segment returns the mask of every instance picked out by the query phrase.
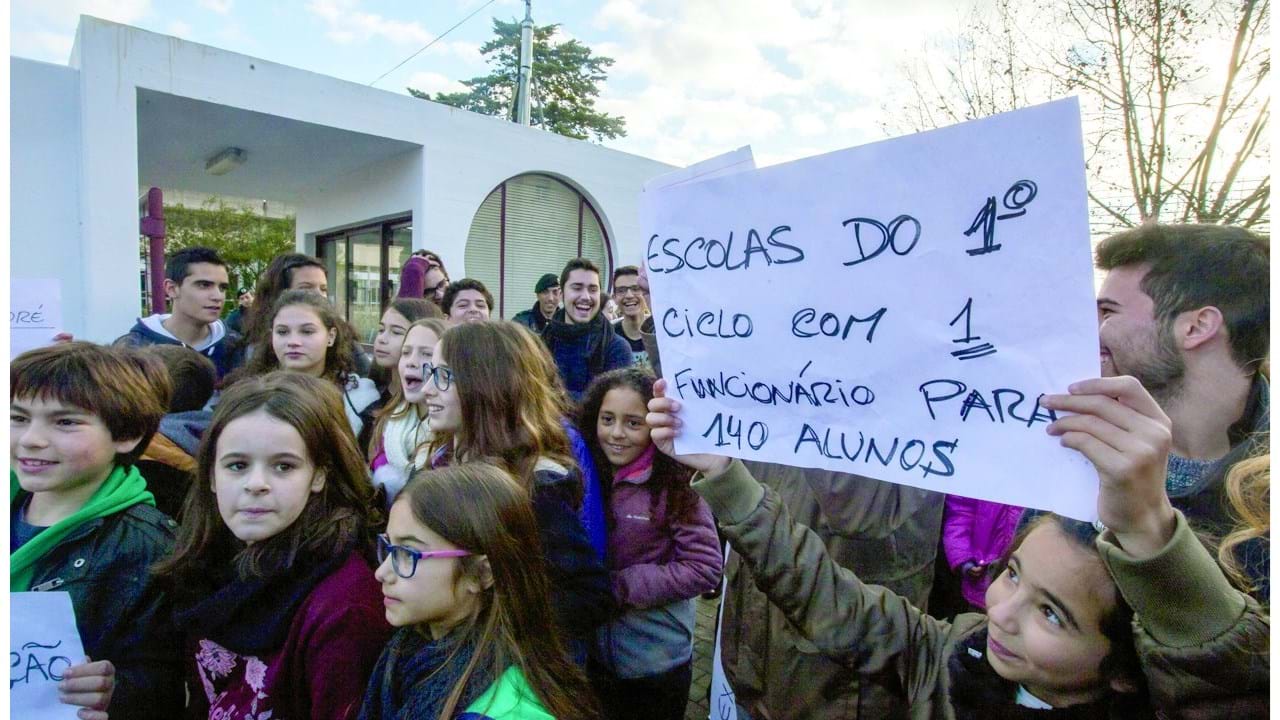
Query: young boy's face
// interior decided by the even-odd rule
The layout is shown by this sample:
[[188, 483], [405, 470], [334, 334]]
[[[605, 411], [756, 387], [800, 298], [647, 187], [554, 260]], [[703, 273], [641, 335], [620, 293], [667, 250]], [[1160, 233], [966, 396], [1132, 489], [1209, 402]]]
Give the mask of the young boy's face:
[[52, 399], [14, 398], [11, 404], [11, 465], [23, 489], [32, 492], [48, 492], [65, 493], [88, 487], [104, 480], [113, 468], [116, 454], [131, 452], [136, 446], [139, 439], [116, 441], [100, 417], [89, 411]]
[[188, 268], [188, 274], [179, 285], [166, 279], [166, 287], [172, 301], [172, 313], [198, 323], [212, 323], [220, 317], [229, 284], [228, 274], [225, 267], [209, 263], [192, 263]]

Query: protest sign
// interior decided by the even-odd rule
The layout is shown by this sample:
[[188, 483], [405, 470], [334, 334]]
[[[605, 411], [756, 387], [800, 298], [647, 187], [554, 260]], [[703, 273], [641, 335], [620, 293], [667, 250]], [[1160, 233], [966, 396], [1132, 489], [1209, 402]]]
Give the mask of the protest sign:
[[50, 344], [62, 327], [61, 308], [61, 283], [55, 279], [11, 279], [10, 337], [11, 359], [25, 351]]
[[67, 667], [84, 662], [84, 652], [76, 625], [70, 595], [65, 592], [20, 592], [11, 594], [10, 714], [15, 718], [64, 718], [71, 720], [77, 717], [77, 707], [59, 703], [57, 685]]
[[720, 177], [747, 170], [755, 170], [754, 155], [749, 145], [725, 153], [677, 170], [652, 178], [644, 184], [644, 191], [649, 192], [658, 189]]
[[676, 445], [679, 452], [712, 452], [792, 465], [827, 468], [949, 493], [1049, 510], [1085, 520], [1096, 515], [1097, 476], [1085, 459], [1043, 432], [1055, 414], [1038, 403], [1041, 394], [1064, 392], [1070, 383], [1100, 374], [1078, 103], [1068, 99], [921, 134], [701, 181], [651, 188], [640, 200], [656, 328], [669, 395], [682, 401], [684, 429]]

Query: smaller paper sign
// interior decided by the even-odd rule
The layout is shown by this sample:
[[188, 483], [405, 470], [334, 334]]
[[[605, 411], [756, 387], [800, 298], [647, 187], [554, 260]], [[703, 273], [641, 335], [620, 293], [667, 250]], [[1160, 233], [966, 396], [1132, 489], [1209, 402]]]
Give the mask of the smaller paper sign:
[[[723, 667], [721, 642], [724, 610], [724, 603], [720, 602], [718, 609], [713, 657], [712, 677], [710, 689], [709, 720], [738, 720], [736, 696], [726, 677]], [[721, 597], [726, 597], [727, 589], [727, 573], [721, 581]], [[723, 555], [724, 568], [728, 566], [730, 551], [726, 545]]]
[[62, 328], [61, 283], [56, 279], [11, 279], [10, 331], [11, 359], [26, 351], [51, 344], [54, 337]]
[[754, 155], [750, 146], [744, 146], [735, 150], [653, 178], [644, 184], [644, 192], [650, 192], [686, 183], [699, 182], [740, 172], [755, 169]]
[[69, 593], [65, 592], [11, 592], [10, 717], [62, 719], [72, 720], [77, 717], [77, 707], [59, 703], [57, 685], [68, 667], [83, 662], [85, 655], [75, 621], [74, 612]]

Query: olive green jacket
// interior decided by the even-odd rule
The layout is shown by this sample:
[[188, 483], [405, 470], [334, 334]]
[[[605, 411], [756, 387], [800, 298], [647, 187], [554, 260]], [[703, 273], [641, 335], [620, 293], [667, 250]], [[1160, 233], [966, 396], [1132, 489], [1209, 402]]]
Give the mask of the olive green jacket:
[[[758, 588], [751, 569], [735, 551], [726, 565], [727, 589], [723, 597], [722, 658], [725, 674], [736, 694], [735, 701], [755, 720], [890, 720], [908, 717], [901, 689], [893, 674], [854, 675], [807, 640]], [[746, 468], [775, 491], [791, 518], [811, 529], [836, 565], [856, 569], [864, 581], [886, 587], [918, 607], [925, 607], [931, 590], [945, 495], [836, 471], [747, 462]]]
[[[817, 650], [846, 669], [851, 679], [887, 673], [896, 678], [911, 718], [954, 718], [948, 699], [948, 659], [961, 640], [985, 626], [985, 616], [965, 613], [949, 623], [931, 618], [905, 599], [879, 586], [865, 584], [850, 570], [835, 563], [814, 531], [795, 523], [775, 491], [758, 483], [742, 463], [735, 460], [727, 471], [715, 477], [696, 476], [693, 488], [708, 501], [729, 541], [750, 568], [758, 586]], [[1253, 600], [1232, 589], [1179, 513], [1177, 530], [1170, 543], [1151, 559], [1135, 560], [1104, 535], [1098, 539], [1098, 549], [1121, 591], [1135, 611], [1135, 641], [1149, 687], [1153, 708], [1172, 718], [1252, 717], [1255, 710], [1266, 709], [1269, 678], [1269, 620]]]

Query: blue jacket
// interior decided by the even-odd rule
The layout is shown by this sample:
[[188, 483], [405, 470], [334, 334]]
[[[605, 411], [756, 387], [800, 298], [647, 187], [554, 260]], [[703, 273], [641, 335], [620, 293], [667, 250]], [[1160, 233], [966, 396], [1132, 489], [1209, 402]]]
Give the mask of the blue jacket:
[[562, 420], [562, 425], [568, 434], [573, 455], [581, 474], [583, 485], [583, 500], [579, 515], [589, 540], [599, 559], [604, 563], [607, 557], [607, 528], [602, 493], [593, 460], [586, 444], [576, 427], [567, 420]]
[[[190, 348], [204, 355], [214, 362], [219, 382], [231, 371], [244, 362], [243, 352], [240, 346], [241, 335], [228, 329], [221, 319], [211, 323], [209, 338], [203, 346]], [[169, 315], [153, 315], [138, 320], [129, 332], [113, 341], [113, 346], [122, 347], [140, 347], [159, 344], [180, 345], [187, 345], [163, 328], [161, 324]]]
[[564, 309], [559, 309], [542, 333], [543, 340], [552, 354], [569, 394], [575, 402], [579, 401], [594, 378], [611, 370], [630, 366], [633, 362], [632, 352], [626, 340], [615, 333], [614, 329], [602, 314], [598, 314], [591, 322], [584, 324], [575, 324], [566, 322]]

